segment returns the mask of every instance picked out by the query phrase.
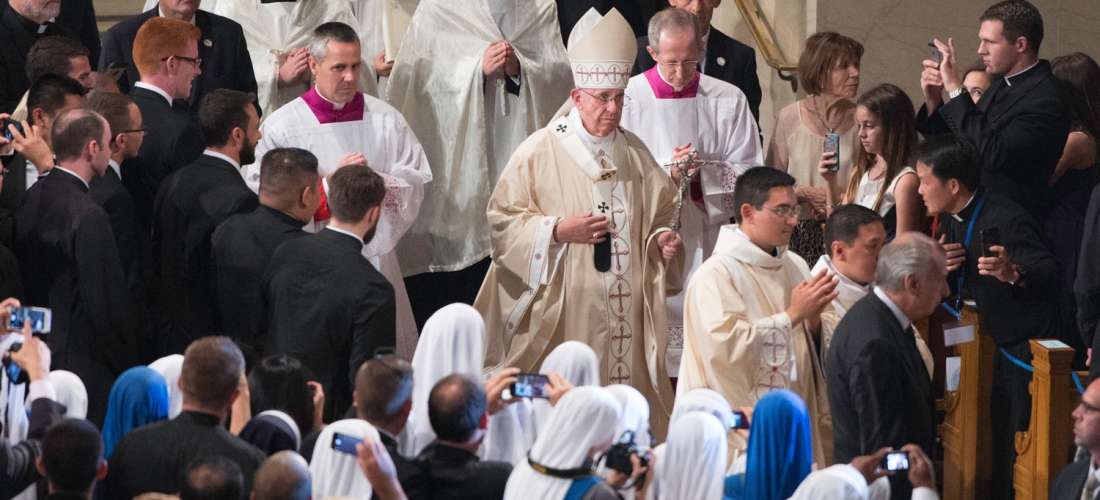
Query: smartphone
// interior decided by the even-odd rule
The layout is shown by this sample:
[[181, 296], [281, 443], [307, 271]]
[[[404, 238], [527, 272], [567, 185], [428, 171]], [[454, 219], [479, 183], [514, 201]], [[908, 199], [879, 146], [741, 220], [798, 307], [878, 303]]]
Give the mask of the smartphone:
[[999, 231], [997, 227], [991, 227], [980, 232], [980, 240], [982, 247], [982, 257], [992, 257], [997, 256], [995, 252], [991, 251], [991, 246], [1000, 246], [1001, 242], [999, 236]]
[[839, 164], [840, 160], [839, 156], [840, 138], [838, 134], [831, 132], [825, 133], [825, 139], [823, 149], [824, 153], [832, 153], [832, 159], [837, 163], [831, 167], [830, 170], [835, 171], [839, 171]]
[[30, 320], [31, 327], [33, 333], [50, 333], [52, 324], [52, 309], [36, 307], [27, 307], [25, 308], [10, 308], [11, 315], [8, 327], [8, 331], [17, 331], [21, 330], [25, 320]]
[[902, 451], [898, 452], [892, 452], [887, 454], [883, 459], [881, 466], [884, 470], [890, 471], [909, 470], [908, 452]]
[[548, 376], [540, 374], [528, 373], [521, 373], [516, 375], [518, 381], [513, 383], [510, 390], [513, 397], [518, 397], [548, 399], [550, 395], [546, 388], [549, 383]]
[[9, 129], [9, 125], [14, 125], [15, 129], [21, 134], [25, 135], [21, 122], [7, 118], [2, 119], [2, 129], [3, 137], [10, 141], [13, 140], [14, 136]]
[[745, 413], [740, 411], [733, 411], [732, 414], [733, 418], [731, 422], [731, 429], [741, 429], [748, 430], [750, 427], [749, 421]]
[[941, 53], [936, 45], [933, 41], [928, 43], [928, 55], [927, 60], [935, 61], [937, 64], [941, 63]]
[[333, 437], [332, 449], [357, 457], [358, 453], [356, 447], [358, 444], [363, 443], [362, 439], [338, 433], [335, 433]]

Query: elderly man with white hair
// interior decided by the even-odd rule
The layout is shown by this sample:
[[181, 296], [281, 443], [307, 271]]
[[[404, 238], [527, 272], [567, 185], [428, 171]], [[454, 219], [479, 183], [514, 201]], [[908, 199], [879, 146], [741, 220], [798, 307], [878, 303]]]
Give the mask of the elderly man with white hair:
[[592, 10], [578, 23], [570, 37], [569, 54], [576, 86], [567, 105], [568, 114], [557, 118], [520, 144], [502, 173], [487, 208], [492, 242], [492, 264], [474, 305], [486, 319], [486, 370], [492, 372], [508, 365], [532, 372], [557, 344], [577, 339], [593, 348], [600, 359], [600, 384], [628, 384], [646, 396], [652, 410], [654, 434], [662, 440], [674, 396], [668, 377], [661, 373], [667, 336], [665, 305], [667, 290], [677, 293], [682, 260], [669, 261], [679, 255], [680, 239], [665, 228], [672, 216], [675, 187], [637, 137], [619, 127], [631, 65], [636, 51], [629, 25], [615, 9], [603, 17]]

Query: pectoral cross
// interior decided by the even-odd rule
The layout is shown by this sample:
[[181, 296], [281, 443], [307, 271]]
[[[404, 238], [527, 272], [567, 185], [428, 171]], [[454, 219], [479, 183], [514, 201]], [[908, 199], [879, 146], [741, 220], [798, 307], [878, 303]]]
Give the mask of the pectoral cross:
[[597, 206], [601, 213], [606, 213], [609, 208], [610, 210], [610, 207], [605, 203], [607, 202], [601, 202], [601, 204]]
[[623, 299], [631, 297], [631, 293], [628, 291], [624, 292], [622, 283], [619, 283], [617, 286], [618, 293], [613, 293], [608, 296], [612, 300], [618, 300], [619, 312], [621, 314], [624, 310], [623, 303]]

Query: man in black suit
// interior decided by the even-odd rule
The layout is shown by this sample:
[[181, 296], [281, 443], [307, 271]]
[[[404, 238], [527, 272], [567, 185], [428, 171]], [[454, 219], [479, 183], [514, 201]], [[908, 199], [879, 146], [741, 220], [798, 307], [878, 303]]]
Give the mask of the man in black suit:
[[[93, 0], [60, 0], [60, 12], [52, 21], [74, 34], [76, 38], [90, 53], [90, 62], [96, 63], [100, 60], [101, 45], [100, 35]], [[9, 5], [9, 0], [0, 0], [0, 12]]]
[[[1059, 88], [1047, 61], [1039, 59], [1039, 49], [1043, 36], [1043, 22], [1038, 9], [1025, 0], [1006, 0], [987, 9], [981, 18], [979, 53], [989, 74], [1007, 75], [996, 79], [976, 105], [966, 94], [957, 69], [953, 45], [936, 41], [943, 63], [926, 60], [920, 82], [926, 101], [917, 116], [918, 129], [925, 137], [949, 132], [967, 139], [978, 148], [982, 183], [993, 193], [1006, 197], [1022, 206], [1042, 227], [1056, 202], [1049, 184], [1069, 133], [1070, 118], [1061, 101]], [[942, 92], [946, 90], [951, 100], [943, 105]]]
[[[407, 360], [394, 356], [389, 356], [370, 359], [363, 363], [356, 374], [354, 398], [357, 417], [370, 423], [379, 431], [380, 439], [394, 463], [397, 478], [409, 500], [433, 498], [427, 484], [428, 477], [418, 462], [400, 455], [397, 446], [397, 437], [404, 429], [411, 411], [414, 380], [413, 368]], [[373, 494], [372, 499], [377, 500], [377, 494]]]
[[[262, 279], [263, 297], [267, 319], [265, 356], [284, 354], [297, 358], [317, 376], [324, 389], [325, 398], [324, 421], [329, 422], [350, 408], [357, 367], [380, 352], [394, 348], [396, 341], [396, 306], [393, 286], [361, 254], [362, 247], [373, 238], [385, 192], [384, 180], [366, 165], [348, 165], [330, 175], [327, 199], [332, 222], [316, 235], [285, 242], [276, 250]], [[308, 340], [302, 333], [309, 332]]]
[[[932, 456], [936, 434], [931, 380], [918, 351], [912, 329], [912, 321], [930, 315], [948, 291], [945, 252], [935, 241], [920, 233], [910, 232], [899, 236], [881, 251], [876, 270], [876, 288], [852, 307], [837, 326], [826, 359], [827, 388], [833, 425], [834, 463], [848, 463], [857, 456], [872, 454], [887, 446], [899, 449], [908, 443], [917, 444], [927, 456]], [[903, 474], [890, 477], [893, 500], [909, 499], [913, 486]]]
[[204, 97], [199, 112], [199, 119], [207, 149], [194, 163], [169, 176], [161, 186], [154, 208], [153, 249], [153, 267], [158, 296], [157, 309], [162, 317], [167, 353], [180, 353], [195, 339], [222, 332], [217, 320], [217, 306], [212, 285], [211, 236], [218, 224], [235, 214], [249, 213], [259, 206], [257, 195], [249, 189], [240, 171], [241, 166], [255, 163], [255, 147], [261, 136], [258, 117], [254, 107], [255, 95], [221, 88]]
[[15, 109], [23, 94], [30, 86], [26, 73], [26, 57], [34, 42], [45, 36], [66, 36], [75, 39], [75, 33], [51, 21], [59, 15], [60, 4], [49, 0], [13, 0], [3, 9], [0, 21], [0, 47], [0, 113], [10, 113]]
[[[691, 11], [699, 20], [704, 34], [705, 58], [699, 62], [699, 70], [704, 74], [729, 83], [739, 88], [745, 95], [754, 118], [759, 122], [759, 107], [763, 96], [756, 69], [755, 51], [747, 45], [732, 38], [713, 27], [711, 23], [714, 9], [718, 7], [722, 0], [670, 0], [671, 7]], [[634, 76], [655, 67], [656, 62], [646, 49], [655, 44], [650, 42], [650, 36], [657, 37], [657, 32], [650, 35], [637, 38], [638, 51], [633, 71]]]
[[244, 360], [240, 350], [227, 337], [206, 337], [192, 343], [185, 352], [179, 382], [183, 397], [183, 412], [174, 419], [156, 422], [133, 430], [120, 440], [109, 458], [108, 474], [99, 497], [108, 500], [129, 500], [143, 493], [154, 492], [172, 495], [179, 491], [180, 481], [195, 460], [205, 456], [220, 456], [236, 462], [243, 473], [245, 491], [251, 491], [254, 474], [266, 457], [262, 451], [229, 432], [223, 424], [233, 403], [240, 394], [240, 386], [247, 383], [244, 374]]
[[[1077, 324], [1085, 345], [1089, 350], [1089, 358], [1094, 351], [1099, 352], [1100, 335], [1096, 335], [1100, 327], [1100, 185], [1093, 190], [1085, 219], [1084, 230], [1076, 279], [1073, 285], [1076, 302], [1078, 306], [1077, 315]], [[1097, 380], [1100, 376], [1100, 359], [1096, 362], [1090, 362], [1090, 380]]]
[[84, 109], [75, 109], [59, 116], [53, 125], [52, 140], [57, 165], [27, 192], [26, 199], [17, 216], [17, 246], [26, 298], [23, 304], [53, 309], [53, 327], [48, 339], [54, 355], [52, 368], [73, 371], [85, 383], [89, 402], [87, 419], [101, 426], [106, 410], [108, 395], [116, 377], [134, 364], [132, 352], [136, 349], [134, 308], [112, 235], [109, 216], [87, 195], [90, 179], [108, 169], [110, 128], [101, 115]]
[[1088, 457], [1068, 464], [1058, 475], [1052, 485], [1049, 496], [1049, 500], [1079, 500], [1083, 498], [1093, 499], [1100, 486], [1096, 472], [1100, 463], [1100, 382], [1094, 380], [1089, 384], [1081, 398], [1080, 403], [1072, 414], [1074, 421], [1074, 444], [1088, 451]]
[[125, 94], [144, 75], [138, 57], [133, 51], [142, 45], [135, 39], [140, 27], [149, 20], [159, 17], [170, 18], [192, 23], [201, 33], [196, 59], [201, 75], [187, 94], [179, 97], [187, 100], [185, 109], [194, 117], [204, 95], [218, 89], [227, 89], [255, 93], [258, 87], [241, 25], [233, 20], [199, 9], [199, 2], [190, 0], [163, 0], [154, 8], [121, 22], [108, 30], [105, 39], [103, 51], [98, 66], [101, 74], [112, 67], [125, 67], [126, 71], [118, 80], [119, 89]]
[[431, 499], [447, 500], [502, 499], [507, 481], [512, 469], [511, 463], [496, 461], [480, 461], [476, 453], [485, 435], [488, 415], [486, 390], [480, 382], [462, 374], [452, 374], [439, 381], [430, 391], [428, 403], [429, 420], [438, 438], [426, 447], [417, 458], [427, 472]]
[[[1006, 354], [1028, 363], [1031, 359], [1030, 338], [1062, 338], [1062, 324], [1058, 299], [1064, 286], [1057, 262], [1045, 245], [1040, 227], [1021, 206], [989, 189], [978, 186], [978, 156], [967, 140], [938, 135], [921, 144], [916, 155], [916, 168], [920, 184], [919, 191], [930, 214], [940, 214], [940, 225], [937, 236], [946, 250], [950, 285], [956, 299], [947, 301], [957, 309], [965, 299], [974, 299], [983, 330], [991, 335], [1000, 352], [994, 358], [990, 423], [992, 432], [993, 449], [989, 451], [993, 464], [991, 484], [998, 489], [992, 497], [1012, 499], [1012, 473], [1015, 460], [1015, 433], [1028, 429], [1032, 399], [1028, 389], [1032, 373], [1015, 365]], [[986, 238], [990, 230], [999, 233], [998, 242]]]
[[195, 76], [199, 74], [199, 42], [202, 34], [197, 27], [183, 21], [165, 18], [155, 18], [141, 28], [134, 39], [139, 49], [133, 56], [141, 78], [128, 93], [137, 105], [148, 130], [137, 156], [121, 163], [121, 178], [133, 197], [138, 216], [139, 227], [144, 234], [151, 234], [154, 203], [161, 183], [169, 175], [194, 161], [204, 149], [202, 132], [197, 124], [192, 122], [184, 103], [178, 100], [190, 95]]
[[309, 222], [320, 204], [321, 180], [319, 175], [317, 158], [310, 152], [296, 148], [276, 148], [266, 153], [261, 164], [259, 195], [260, 206], [250, 213], [234, 215], [218, 225], [211, 237], [211, 263], [212, 281], [224, 334], [253, 347], [256, 355], [264, 351], [264, 339], [258, 336], [264, 319], [264, 313], [261, 295], [261, 280], [268, 263], [278, 246], [287, 241], [308, 235], [301, 228]]

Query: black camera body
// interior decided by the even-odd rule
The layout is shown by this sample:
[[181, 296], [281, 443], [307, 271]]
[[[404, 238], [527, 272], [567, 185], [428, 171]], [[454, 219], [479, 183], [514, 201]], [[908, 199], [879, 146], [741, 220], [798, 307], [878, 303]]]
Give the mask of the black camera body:
[[23, 347], [23, 343], [13, 343], [9, 348], [8, 352], [5, 353], [0, 361], [10, 381], [15, 384], [23, 384], [29, 382], [29, 376], [27, 372], [23, 370], [11, 360], [11, 353], [18, 352]]
[[[620, 438], [619, 442], [615, 443], [604, 455], [604, 465], [608, 468], [629, 475], [633, 474], [633, 465], [631, 461], [631, 456], [638, 456], [642, 466], [648, 466], [651, 456], [647, 449], [640, 449], [634, 442], [635, 432], [631, 430], [626, 430]], [[640, 479], [639, 482], [644, 481], [644, 479]]]

